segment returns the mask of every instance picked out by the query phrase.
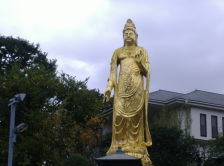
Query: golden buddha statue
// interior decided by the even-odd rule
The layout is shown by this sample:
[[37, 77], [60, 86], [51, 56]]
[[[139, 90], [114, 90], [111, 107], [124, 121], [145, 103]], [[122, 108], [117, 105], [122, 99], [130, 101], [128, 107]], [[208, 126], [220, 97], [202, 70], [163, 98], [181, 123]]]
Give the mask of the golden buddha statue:
[[[139, 47], [137, 43], [138, 35], [136, 31], [135, 25], [132, 20], [128, 19], [125, 25], [123, 32], [124, 46], [115, 50], [111, 60], [110, 76], [108, 80], [108, 84], [104, 94], [104, 100], [108, 102], [112, 90], [114, 87], [113, 123], [112, 121], [112, 141], [111, 146], [107, 153], [107, 156], [116, 152], [118, 146], [121, 146], [124, 153], [135, 157], [142, 158], [142, 162], [144, 166], [152, 164], [148, 154], [147, 147], [152, 145], [151, 135], [150, 134], [148, 124], [148, 101], [149, 85], [150, 73], [148, 57], [147, 51], [143, 47]], [[119, 76], [117, 76], [117, 69], [120, 64], [120, 69]]]

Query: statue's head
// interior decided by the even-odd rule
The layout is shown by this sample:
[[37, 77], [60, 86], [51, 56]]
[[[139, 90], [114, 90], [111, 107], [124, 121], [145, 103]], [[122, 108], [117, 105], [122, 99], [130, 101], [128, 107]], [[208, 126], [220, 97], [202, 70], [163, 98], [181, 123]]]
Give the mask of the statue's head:
[[123, 30], [123, 34], [124, 44], [125, 46], [125, 43], [132, 42], [134, 42], [136, 46], [138, 45], [137, 41], [138, 37], [138, 34], [137, 34], [135, 25], [131, 19], [128, 19]]

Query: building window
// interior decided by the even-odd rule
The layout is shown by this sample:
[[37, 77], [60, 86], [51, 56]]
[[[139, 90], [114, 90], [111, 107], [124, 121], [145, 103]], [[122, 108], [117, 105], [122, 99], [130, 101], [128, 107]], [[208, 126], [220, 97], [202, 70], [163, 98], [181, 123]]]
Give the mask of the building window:
[[224, 117], [222, 117], [222, 127], [223, 137], [224, 135]]
[[206, 118], [206, 114], [200, 114], [200, 132], [201, 136], [206, 137], [207, 137], [207, 129]]
[[212, 138], [215, 138], [218, 134], [218, 129], [217, 116], [213, 116], [212, 114], [211, 118], [212, 132]]

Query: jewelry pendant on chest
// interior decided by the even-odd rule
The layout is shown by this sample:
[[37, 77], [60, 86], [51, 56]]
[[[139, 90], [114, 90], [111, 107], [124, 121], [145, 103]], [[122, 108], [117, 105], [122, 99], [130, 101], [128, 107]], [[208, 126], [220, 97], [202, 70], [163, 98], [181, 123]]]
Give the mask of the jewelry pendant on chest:
[[136, 51], [135, 49], [124, 49], [124, 51], [123, 51], [125, 55], [127, 55], [128, 58], [134, 58], [134, 55]]

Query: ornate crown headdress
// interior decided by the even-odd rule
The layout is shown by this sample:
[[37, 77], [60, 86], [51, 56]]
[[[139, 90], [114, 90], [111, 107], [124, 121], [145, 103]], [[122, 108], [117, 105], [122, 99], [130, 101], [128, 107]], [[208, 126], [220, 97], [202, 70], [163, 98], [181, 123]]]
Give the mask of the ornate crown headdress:
[[135, 34], [137, 34], [136, 29], [134, 22], [130, 19], [128, 19], [124, 27], [123, 32], [124, 34], [124, 31], [129, 30], [131, 30], [135, 32]]
[[123, 31], [123, 35], [126, 30], [131, 30], [136, 34], [136, 38], [135, 45], [138, 46], [138, 40], [137, 42], [138, 36], [134, 22], [130, 19], [128, 19], [125, 25]]

